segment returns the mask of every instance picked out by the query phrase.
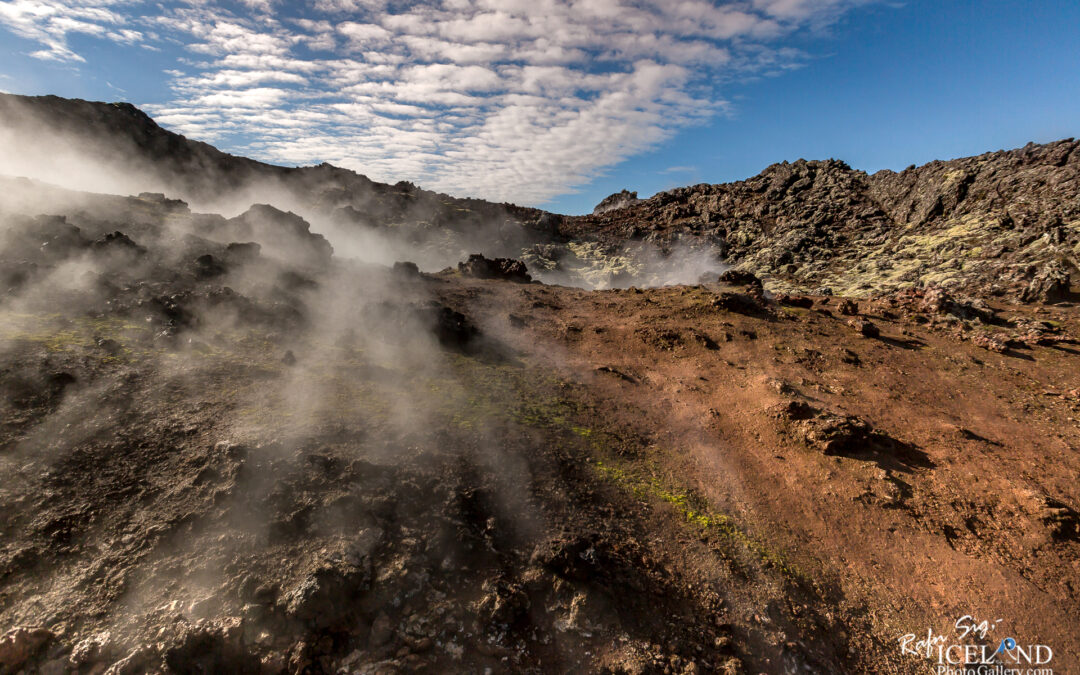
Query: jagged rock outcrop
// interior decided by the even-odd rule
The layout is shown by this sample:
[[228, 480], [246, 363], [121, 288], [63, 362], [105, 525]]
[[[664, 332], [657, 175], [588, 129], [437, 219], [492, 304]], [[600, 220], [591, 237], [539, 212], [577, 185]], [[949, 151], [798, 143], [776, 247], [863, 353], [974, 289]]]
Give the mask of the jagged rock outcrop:
[[[496, 225], [501, 229], [526, 230], [531, 241], [557, 230], [559, 218], [540, 210], [436, 193], [403, 181], [393, 185], [379, 183], [353, 171], [325, 163], [306, 167], [283, 167], [225, 153], [212, 146], [164, 129], [145, 113], [129, 103], [94, 102], [50, 96], [29, 97], [0, 93], [0, 125], [17, 135], [37, 138], [40, 152], [67, 157], [77, 153], [116, 175], [138, 175], [149, 190], [139, 197], [161, 204], [180, 205], [161, 192], [206, 204], [244, 191], [276, 195], [288, 203], [304, 204], [346, 222], [379, 226], [421, 225], [452, 228], [465, 231]], [[0, 153], [10, 151], [0, 134]]]
[[632, 192], [624, 189], [619, 192], [610, 195], [601, 201], [593, 210], [593, 215], [597, 215], [635, 205], [641, 201], [638, 196], [636, 191]]
[[[650, 246], [664, 254], [687, 247], [721, 251], [726, 262], [761, 277], [768, 291], [792, 293], [828, 291], [845, 296], [869, 296], [917, 286], [938, 286], [970, 296], [998, 296], [1046, 303], [1072, 298], [1070, 280], [1080, 279], [1080, 143], [1071, 139], [911, 167], [899, 172], [885, 170], [869, 175], [837, 160], [781, 162], [748, 179], [728, 184], [688, 186], [643, 199], [626, 190], [604, 199], [592, 215], [560, 216], [533, 209], [437, 194], [403, 181], [390, 186], [327, 164], [298, 168], [279, 167], [231, 155], [163, 129], [135, 106], [43, 97], [0, 96], [0, 123], [13, 130], [49, 129], [41, 138], [64, 145], [72, 133], [103, 165], [147, 173], [150, 185], [170, 185], [171, 193], [209, 200], [255, 186], [268, 188], [345, 226], [381, 228], [407, 249], [440, 248], [447, 239], [490, 256], [525, 258], [537, 274], [546, 274], [559, 283], [572, 283], [581, 270], [600, 269], [607, 285], [632, 284], [635, 280], [611, 279], [614, 271], [632, 267], [627, 246]], [[144, 202], [186, 211], [187, 205], [151, 191], [140, 196]], [[535, 253], [554, 246], [558, 255]]]
[[564, 236], [614, 242], [642, 238], [664, 244], [692, 237], [721, 242], [728, 261], [765, 279], [769, 290], [796, 292], [828, 287], [839, 295], [864, 295], [922, 284], [936, 284], [972, 294], [1041, 297], [1047, 294], [1031, 288], [1036, 272], [1052, 263], [1060, 266], [1048, 297], [1067, 296], [1063, 273], [1076, 272], [1080, 250], [1080, 142], [1069, 140], [912, 167], [898, 173], [886, 170], [869, 175], [837, 160], [784, 162], [770, 166], [754, 178], [729, 184], [692, 186], [663, 193], [626, 208], [564, 221]]

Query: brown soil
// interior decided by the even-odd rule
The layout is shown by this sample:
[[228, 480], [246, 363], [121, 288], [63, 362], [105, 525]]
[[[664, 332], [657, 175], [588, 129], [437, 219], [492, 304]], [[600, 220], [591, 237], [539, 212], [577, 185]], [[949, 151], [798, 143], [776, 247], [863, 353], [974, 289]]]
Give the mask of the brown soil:
[[[256, 328], [197, 344], [162, 343], [138, 325], [53, 325], [50, 317], [9, 315], [4, 357], [7, 400], [2, 442], [0, 627], [48, 630], [7, 634], [4, 650], [26, 652], [18, 667], [45, 672], [215, 672], [580, 671], [655, 672], [922, 672], [926, 662], [899, 654], [900, 635], [948, 628], [961, 614], [1004, 621], [1001, 631], [1054, 647], [1054, 667], [1070, 673], [1080, 646], [1067, 626], [1078, 613], [1077, 369], [1079, 318], [1074, 307], [991, 307], [991, 326], [909, 311], [885, 299], [855, 308], [881, 331], [870, 339], [820, 297], [812, 308], [783, 306], [723, 285], [601, 292], [465, 278], [450, 274], [411, 281], [479, 326], [479, 337], [440, 348], [438, 364], [390, 365], [344, 341], [326, 345], [313, 338], [287, 343]], [[971, 337], [990, 330], [1009, 337], [1004, 354], [980, 348]], [[1014, 339], [1030, 319], [1042, 322], [1042, 344]], [[318, 383], [321, 404], [305, 408], [311, 384]], [[116, 345], [85, 338], [109, 329]]]

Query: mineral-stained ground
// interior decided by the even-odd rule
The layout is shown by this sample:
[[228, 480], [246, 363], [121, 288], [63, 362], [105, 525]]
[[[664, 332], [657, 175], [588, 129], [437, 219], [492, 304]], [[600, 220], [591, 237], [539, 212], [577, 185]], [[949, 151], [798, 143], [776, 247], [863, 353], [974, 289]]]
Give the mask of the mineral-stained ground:
[[[929, 661], [900, 652], [902, 635], [946, 632], [964, 614], [1002, 624], [986, 641], [1005, 636], [1053, 647], [1055, 673], [1080, 669], [1080, 512], [1080, 317], [1070, 283], [1076, 192], [1062, 195], [1033, 267], [989, 283], [990, 263], [911, 284], [872, 274], [883, 257], [917, 244], [945, 256], [949, 247], [889, 230], [858, 278], [885, 281], [863, 292], [831, 257], [798, 285], [800, 258], [771, 277], [754, 263], [676, 286], [594, 289], [539, 283], [544, 268], [477, 256], [440, 272], [356, 262], [337, 250], [302, 217], [265, 205], [218, 217], [158, 195], [112, 197], [71, 192], [35, 182], [4, 179], [0, 263], [0, 673], [281, 673], [507, 672], [762, 673], [928, 673]], [[530, 246], [578, 246], [572, 228], [620, 226], [634, 210], [658, 208], [655, 197], [561, 225]], [[549, 223], [544, 214], [523, 212], [533, 237]], [[1014, 264], [1015, 246], [993, 265]], [[663, 231], [652, 215], [636, 225]]]

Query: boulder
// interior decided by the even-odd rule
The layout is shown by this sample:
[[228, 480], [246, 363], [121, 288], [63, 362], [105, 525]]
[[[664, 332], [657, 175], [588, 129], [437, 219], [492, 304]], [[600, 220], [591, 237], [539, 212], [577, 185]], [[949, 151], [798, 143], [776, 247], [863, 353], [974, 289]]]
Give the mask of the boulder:
[[443, 346], [458, 348], [463, 347], [476, 337], [479, 331], [464, 314], [445, 306], [429, 307], [425, 313], [434, 324], [433, 329], [436, 337]]
[[1070, 276], [1068, 271], [1062, 264], [1054, 262], [1044, 266], [1035, 276], [1021, 295], [1021, 301], [1028, 303], [1055, 303], [1067, 300], [1070, 296]]
[[194, 272], [197, 277], [204, 279], [219, 276], [226, 273], [227, 269], [225, 265], [211, 254], [205, 254], [196, 258], [194, 262]]
[[764, 305], [754, 296], [747, 293], [725, 292], [721, 292], [716, 294], [712, 302], [712, 306], [717, 309], [729, 311], [742, 314], [749, 314], [753, 315], [763, 313], [765, 309]]
[[841, 315], [848, 316], [856, 316], [859, 312], [857, 303], [849, 299], [843, 299], [837, 306], [837, 310]]
[[734, 269], [728, 269], [719, 275], [718, 280], [719, 282], [733, 285], [762, 287], [762, 283], [759, 278], [751, 272]]
[[96, 249], [124, 250], [141, 255], [146, 253], [146, 249], [135, 242], [125, 234], [119, 231], [114, 231], [93, 242], [92, 246]]
[[813, 307], [813, 299], [805, 296], [797, 296], [785, 294], [778, 294], [775, 298], [778, 304], [785, 306], [795, 307], [808, 309]]
[[313, 266], [324, 266], [332, 259], [333, 249], [329, 242], [320, 234], [311, 232], [309, 223], [295, 213], [285, 212], [265, 204], [255, 204], [245, 213], [216, 226], [224, 230], [221, 234], [235, 240], [250, 240], [260, 244], [274, 255], [294, 263]]
[[258, 243], [252, 242], [234, 242], [228, 244], [226, 248], [226, 255], [229, 260], [240, 263], [249, 262], [258, 259], [261, 254], [261, 247]]
[[807, 444], [820, 450], [827, 455], [846, 454], [860, 451], [871, 442], [873, 428], [859, 417], [828, 414], [803, 420], [801, 424], [802, 437]]
[[1008, 351], [1008, 339], [1003, 333], [984, 332], [975, 334], [971, 338], [971, 342], [975, 345], [986, 350], [998, 353], [1004, 353]]
[[407, 279], [415, 279], [420, 278], [421, 274], [419, 268], [414, 262], [407, 261], [393, 263], [392, 271], [395, 276]]
[[458, 264], [458, 271], [466, 276], [483, 279], [498, 279], [521, 283], [528, 283], [532, 280], [524, 263], [519, 260], [508, 258], [499, 258], [489, 259], [480, 254], [471, 254], [467, 260]]
[[877, 325], [866, 319], [860, 318], [854, 318], [848, 321], [848, 325], [856, 329], [865, 337], [872, 338], [876, 338], [880, 336], [880, 330]]

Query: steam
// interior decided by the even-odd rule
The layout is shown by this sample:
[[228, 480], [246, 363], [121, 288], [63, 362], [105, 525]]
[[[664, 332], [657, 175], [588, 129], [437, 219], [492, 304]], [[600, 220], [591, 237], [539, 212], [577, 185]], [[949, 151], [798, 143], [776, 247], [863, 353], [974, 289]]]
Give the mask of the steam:
[[[208, 146], [168, 135], [132, 107], [116, 103], [116, 110], [102, 109], [101, 105], [67, 101], [62, 107], [5, 96], [0, 101], [0, 175], [26, 177], [70, 190], [122, 195], [161, 193], [165, 198], [182, 200], [193, 212], [214, 213], [230, 219], [244, 214], [254, 204], [265, 204], [297, 215], [331, 242], [338, 258], [389, 266], [398, 261], [414, 261], [426, 273], [452, 267], [471, 254], [523, 259], [533, 276], [543, 282], [593, 289], [696, 283], [702, 275], [723, 269], [721, 247], [705, 241], [634, 241], [614, 244], [588, 240], [567, 241], [558, 234], [557, 218], [471, 200], [452, 200], [405, 183], [379, 187], [364, 178], [323, 166], [306, 169], [304, 175], [221, 154]], [[58, 194], [54, 212], [69, 212], [78, 196]], [[34, 211], [18, 193], [4, 199], [15, 210]], [[119, 133], [113, 127], [119, 118], [131, 128]], [[97, 210], [104, 218], [115, 203]], [[221, 239], [204, 228], [199, 235]]]
[[[159, 439], [121, 436], [137, 429], [157, 428], [215, 476], [239, 470], [229, 448], [247, 447], [243, 483], [229, 492], [210, 496], [199, 483], [180, 484], [152, 495], [162, 520], [140, 523], [132, 537], [172, 528], [167, 516], [207, 498], [221, 504], [230, 516], [205, 531], [190, 528], [167, 544], [156, 545], [148, 562], [135, 566], [124, 593], [110, 614], [109, 625], [117, 635], [137, 634], [147, 618], [178, 612], [189, 617], [212, 616], [229, 602], [219, 596], [231, 582], [225, 560], [245, 550], [271, 551], [285, 524], [256, 505], [274, 502], [282, 485], [307, 481], [305, 456], [327, 451], [331, 461], [395, 468], [413, 465], [420, 456], [447, 463], [446, 455], [461, 452], [476, 469], [521, 486], [530, 480], [526, 461], [499, 448], [505, 422], [474, 411], [475, 385], [458, 371], [471, 334], [434, 293], [425, 277], [394, 272], [385, 264], [410, 257], [430, 268], [455, 262], [482, 238], [498, 238], [486, 251], [511, 252], [523, 230], [500, 223], [461, 238], [431, 238], [410, 250], [407, 237], [388, 236], [308, 207], [311, 221], [270, 205], [250, 207], [238, 214], [199, 213], [170, 197], [179, 193], [154, 178], [103, 170], [83, 156], [57, 155], [58, 171], [13, 157], [10, 145], [4, 151], [4, 169], [67, 181], [69, 186], [167, 191], [130, 197], [84, 193], [25, 178], [0, 178], [1, 359], [26, 362], [25, 372], [5, 374], [4, 418], [28, 420], [3, 468], [5, 484], [63, 471], [82, 453], [101, 452], [104, 437], [123, 437], [127, 453], [162, 443]], [[284, 591], [302, 587], [311, 568], [327, 564], [323, 549], [353, 551], [356, 516], [328, 508], [305, 525], [320, 544], [276, 570]], [[521, 492], [504, 489], [493, 483], [492, 506], [513, 531], [535, 537], [542, 527], [523, 505]], [[33, 583], [74, 589], [88, 582], [76, 556]], [[201, 560], [197, 569], [176, 570], [177, 561]], [[168, 454], [154, 458], [183, 477]], [[124, 548], [101, 533], [100, 546]], [[445, 556], [453, 557], [458, 544], [445, 542]], [[127, 508], [126, 497], [118, 494], [116, 508]], [[280, 195], [260, 194], [284, 207]], [[174, 599], [163, 605], [162, 588]]]
[[[409, 184], [365, 188], [317, 166], [300, 182], [283, 181], [254, 171], [238, 177], [200, 160], [177, 167], [143, 160], [143, 148], [108, 144], [64, 129], [0, 124], [0, 246], [0, 420], [7, 445], [0, 457], [0, 482], [49, 495], [0, 505], [7, 512], [37, 515], [51, 503], [72, 504], [54, 527], [73, 531], [64, 557], [21, 580], [20, 597], [46, 597], [55, 617], [18, 598], [7, 617], [56, 627], [82, 616], [102, 616], [102, 609], [55, 602], [71, 589], [102, 586], [106, 617], [73, 625], [110, 631], [120, 644], [146, 644], [148, 627], [165, 632], [200, 618], [243, 615], [250, 645], [263, 635], [319, 635], [328, 621], [365, 627], [352, 598], [377, 570], [379, 583], [366, 587], [365, 607], [394, 613], [422, 598], [431, 578], [501, 580], [510, 557], [528, 558], [548, 533], [547, 516], [532, 503], [537, 461], [549, 461], [514, 412], [527, 402], [513, 380], [514, 346], [555, 372], [571, 359], [554, 345], [521, 345], [504, 307], [471, 307], [470, 288], [434, 274], [474, 254], [524, 259], [535, 280], [590, 289], [692, 283], [723, 268], [720, 247], [697, 241], [607, 243], [565, 240], [549, 215], [424, 193]], [[563, 500], [558, 474], [547, 466], [547, 502]], [[476, 601], [472, 589], [442, 588], [464, 607]], [[459, 636], [446, 639], [447, 654], [460, 654]], [[572, 650], [575, 638], [561, 636], [559, 650]], [[521, 285], [526, 296], [545, 289]], [[422, 271], [392, 264], [408, 260]]]

